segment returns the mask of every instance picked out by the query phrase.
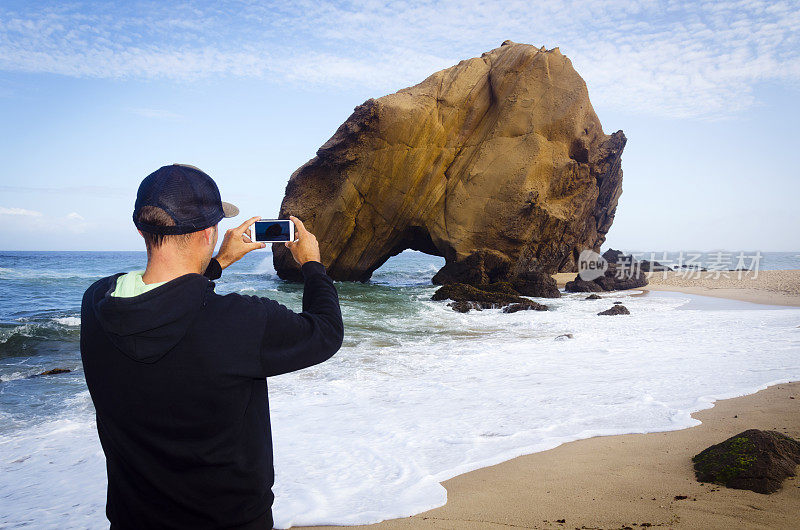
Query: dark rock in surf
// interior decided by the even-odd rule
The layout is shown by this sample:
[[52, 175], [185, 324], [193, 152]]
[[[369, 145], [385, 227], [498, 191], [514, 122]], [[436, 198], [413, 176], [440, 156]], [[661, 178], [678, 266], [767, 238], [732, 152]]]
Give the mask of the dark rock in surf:
[[671, 271], [673, 270], [670, 266], [663, 265], [656, 261], [641, 260], [640, 265], [640, 269], [644, 272], [658, 272]]
[[437, 301], [449, 299], [455, 301], [447, 305], [460, 312], [467, 312], [471, 309], [481, 310], [485, 309], [498, 308], [512, 304], [521, 304], [520, 308], [529, 309], [535, 309], [537, 305], [545, 309], [547, 307], [520, 296], [513, 288], [509, 282], [494, 282], [475, 286], [462, 283], [451, 283], [443, 285], [432, 295], [431, 299]]
[[529, 310], [544, 311], [548, 310], [548, 306], [533, 301], [527, 300], [526, 301], [517, 303], [513, 303], [503, 308], [502, 311], [504, 313], [513, 313], [522, 310]]
[[610, 264], [616, 264], [626, 259], [625, 255], [622, 251], [613, 249], [609, 249], [603, 254], [603, 258]]
[[682, 264], [676, 266], [676, 269], [682, 269], [696, 271], [706, 271], [708, 270], [704, 267], [698, 264]]
[[537, 271], [524, 271], [515, 277], [511, 282], [514, 289], [521, 295], [526, 296], [548, 298], [558, 298], [562, 295], [558, 288], [555, 280], [551, 275]]
[[478, 302], [463, 300], [459, 301], [455, 301], [447, 304], [449, 306], [454, 310], [458, 312], [465, 313], [472, 309], [478, 310], [479, 311], [485, 308], [492, 308], [496, 305], [491, 303]]
[[604, 290], [602, 286], [594, 281], [587, 281], [576, 277], [576, 279], [565, 284], [565, 290], [568, 292], [601, 292]]
[[640, 268], [640, 262], [631, 255], [626, 255], [617, 250], [609, 249], [603, 254], [603, 258], [608, 262], [608, 267], [603, 276], [590, 281], [581, 279], [580, 275], [576, 276], [575, 280], [565, 283], [566, 292], [593, 292], [623, 290], [632, 289], [645, 286], [648, 282], [646, 276]]
[[70, 369], [62, 368], [53, 368], [55, 369], [48, 370], [34, 375], [29, 377], [37, 377], [49, 375], [55, 375], [59, 374], [68, 373], [72, 371]]
[[604, 315], [629, 315], [630, 313], [628, 309], [623, 305], [614, 305], [609, 309], [598, 313], [599, 316]]

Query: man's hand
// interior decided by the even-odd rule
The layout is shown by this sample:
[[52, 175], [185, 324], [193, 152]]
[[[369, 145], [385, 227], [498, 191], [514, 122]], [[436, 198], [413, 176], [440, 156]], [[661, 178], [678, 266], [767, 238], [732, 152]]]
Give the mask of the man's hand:
[[303, 223], [296, 216], [288, 216], [295, 226], [295, 235], [298, 239], [294, 241], [284, 243], [286, 247], [290, 250], [296, 262], [301, 266], [308, 261], [317, 261], [321, 263], [320, 253], [318, 243], [316, 237], [304, 227]]
[[219, 262], [222, 270], [240, 259], [249, 252], [256, 249], [264, 248], [267, 243], [259, 242], [252, 242], [250, 226], [260, 219], [260, 215], [249, 219], [239, 226], [235, 228], [226, 230], [219, 252], [215, 258]]

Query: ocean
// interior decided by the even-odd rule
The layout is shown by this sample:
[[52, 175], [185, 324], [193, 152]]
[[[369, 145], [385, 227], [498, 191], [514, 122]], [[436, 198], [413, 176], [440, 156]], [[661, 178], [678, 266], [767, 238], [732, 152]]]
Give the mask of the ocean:
[[[498, 309], [458, 313], [429, 298], [437, 288], [429, 280], [445, 261], [410, 250], [390, 259], [368, 283], [336, 282], [346, 328], [343, 347], [330, 361], [301, 371], [268, 379], [276, 468], [274, 517], [276, 528], [305, 524], [363, 524], [417, 513], [446, 503], [446, 490], [438, 483], [457, 474], [574, 440], [599, 435], [676, 430], [699, 424], [690, 413], [713, 406], [713, 401], [753, 393], [772, 384], [800, 380], [800, 310], [718, 300], [692, 310], [692, 295], [651, 293], [645, 296], [607, 292], [601, 300], [587, 301], [582, 293], [541, 301], [552, 307], [549, 312], [522, 311], [507, 315]], [[118, 272], [145, 268], [144, 252], [0, 252], [0, 523], [0, 527], [104, 528], [106, 484], [105, 463], [94, 423], [94, 410], [83, 378], [79, 350], [80, 303], [83, 292], [95, 279]], [[235, 292], [270, 297], [300, 312], [303, 285], [285, 283], [276, 277], [269, 251], [253, 252], [224, 272], [215, 289], [221, 294]], [[762, 253], [759, 269], [800, 268], [800, 253]], [[598, 317], [616, 301], [623, 301], [631, 316]], [[69, 373], [35, 376], [53, 368], [69, 368]]]

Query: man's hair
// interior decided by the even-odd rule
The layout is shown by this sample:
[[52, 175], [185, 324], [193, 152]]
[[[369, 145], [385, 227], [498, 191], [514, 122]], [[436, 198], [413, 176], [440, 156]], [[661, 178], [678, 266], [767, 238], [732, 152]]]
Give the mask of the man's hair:
[[[174, 220], [161, 208], [153, 206], [143, 206], [140, 211], [137, 220], [140, 222], [158, 226], [175, 226]], [[158, 234], [142, 231], [143, 236], [147, 250], [160, 247], [166, 241], [174, 241], [179, 247], [184, 247], [190, 239], [192, 233], [173, 235]]]

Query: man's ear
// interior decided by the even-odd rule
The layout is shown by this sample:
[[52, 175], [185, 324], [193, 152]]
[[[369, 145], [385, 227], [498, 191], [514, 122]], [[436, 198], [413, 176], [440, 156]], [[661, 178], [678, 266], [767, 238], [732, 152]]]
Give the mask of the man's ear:
[[210, 245], [214, 244], [214, 238], [215, 226], [213, 226], [203, 230], [206, 243], [206, 244]]

